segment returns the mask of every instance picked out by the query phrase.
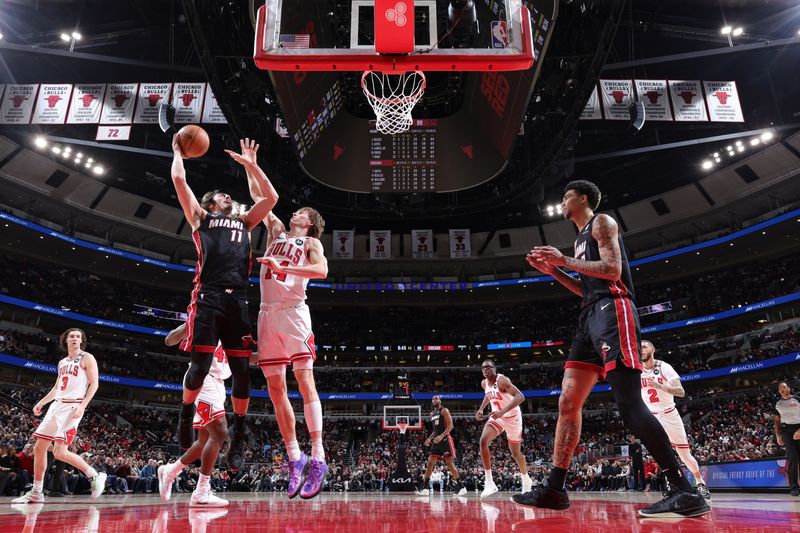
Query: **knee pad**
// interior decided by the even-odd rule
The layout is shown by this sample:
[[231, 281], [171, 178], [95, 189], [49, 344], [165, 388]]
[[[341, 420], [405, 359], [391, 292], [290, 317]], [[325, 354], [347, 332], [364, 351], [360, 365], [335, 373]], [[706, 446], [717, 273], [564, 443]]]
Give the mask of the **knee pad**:
[[248, 358], [230, 358], [229, 363], [233, 379], [232, 386], [232, 397], [240, 399], [246, 399], [250, 397], [250, 385], [249, 362]]
[[211, 365], [213, 354], [199, 354], [195, 353], [192, 357], [192, 361], [184, 377], [184, 387], [189, 390], [196, 390], [201, 388], [205, 378], [209, 371]]

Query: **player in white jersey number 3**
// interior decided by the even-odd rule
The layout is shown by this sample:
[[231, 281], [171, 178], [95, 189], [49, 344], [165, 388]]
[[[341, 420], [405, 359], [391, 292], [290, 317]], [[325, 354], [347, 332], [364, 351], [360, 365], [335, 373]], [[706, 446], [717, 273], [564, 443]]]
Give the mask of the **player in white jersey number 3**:
[[91, 498], [97, 498], [104, 491], [107, 474], [99, 473], [82, 458], [68, 449], [76, 436], [78, 426], [88, 405], [98, 388], [98, 370], [97, 363], [93, 355], [84, 351], [86, 344], [86, 334], [81, 330], [74, 327], [61, 334], [59, 344], [68, 354], [58, 362], [58, 375], [54, 387], [33, 408], [33, 414], [39, 417], [45, 405], [52, 402], [44, 418], [35, 431], [33, 488], [28, 493], [13, 500], [12, 503], [44, 503], [43, 486], [47, 463], [47, 454], [52, 442], [54, 457], [82, 471], [91, 482]]
[[711, 496], [700, 471], [698, 463], [691, 453], [686, 432], [680, 415], [675, 406], [674, 397], [684, 397], [685, 393], [679, 376], [670, 364], [654, 358], [655, 348], [651, 341], [643, 340], [641, 344], [641, 348], [643, 368], [641, 376], [642, 387], [641, 391], [644, 402], [663, 427], [682, 461], [688, 468], [694, 477], [697, 484], [697, 490], [707, 501], [711, 502]]
[[[316, 210], [306, 207], [293, 212], [288, 229], [271, 211], [264, 220], [268, 230], [268, 241], [265, 255], [257, 260], [261, 263], [261, 300], [258, 324], [258, 363], [268, 383], [269, 395], [275, 409], [278, 425], [286, 446], [289, 460], [289, 483], [286, 493], [290, 499], [298, 495], [305, 499], [313, 498], [321, 491], [327, 469], [322, 441], [322, 410], [313, 375], [313, 363], [316, 357], [314, 336], [312, 331], [310, 313], [306, 302], [306, 288], [309, 279], [323, 279], [327, 277], [328, 267], [320, 237], [324, 229], [324, 220]], [[301, 452], [297, 440], [293, 408], [288, 398], [285, 373], [291, 363], [304, 403], [304, 416], [311, 440], [311, 458]], [[256, 165], [245, 165], [250, 184], [258, 184], [249, 190], [254, 200], [278, 195], [264, 172]], [[255, 161], [258, 148], [255, 142], [245, 139], [242, 144], [242, 156], [229, 152], [232, 158]]]

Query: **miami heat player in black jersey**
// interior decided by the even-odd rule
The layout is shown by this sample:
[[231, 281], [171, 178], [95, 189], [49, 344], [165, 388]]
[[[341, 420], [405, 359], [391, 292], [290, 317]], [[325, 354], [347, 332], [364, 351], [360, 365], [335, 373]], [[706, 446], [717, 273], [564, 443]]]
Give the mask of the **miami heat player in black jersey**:
[[[179, 347], [191, 357], [191, 365], [184, 378], [183, 404], [180, 415], [178, 432], [180, 445], [187, 449], [193, 442], [194, 403], [211, 366], [213, 355], [219, 342], [226, 352], [233, 377], [232, 397], [235, 416], [227, 458], [229, 467], [236, 471], [242, 462], [242, 443], [245, 429], [244, 420], [249, 401], [249, 359], [252, 352], [251, 327], [246, 296], [251, 261], [250, 232], [273, 208], [277, 198], [261, 197], [248, 212], [233, 215], [233, 202], [228, 194], [218, 191], [208, 192], [199, 203], [187, 183], [181, 148], [173, 138], [173, 152], [172, 177], [178, 198], [187, 220], [193, 230], [192, 235], [198, 257], [190, 303], [187, 309], [186, 334]], [[248, 151], [242, 142], [241, 165], [257, 165], [254, 151]]]
[[[582, 406], [598, 379], [605, 377], [610, 384], [618, 409], [626, 424], [641, 439], [667, 476], [673, 489], [663, 500], [639, 510], [640, 516], [685, 517], [701, 516], [711, 511], [703, 497], [695, 491], [684, 477], [673, 453], [666, 433], [642, 400], [640, 389], [641, 360], [639, 336], [640, 332], [629, 265], [616, 221], [608, 215], [595, 213], [601, 198], [600, 190], [592, 183], [582, 179], [567, 184], [562, 202], [562, 212], [578, 229], [574, 257], [568, 257], [552, 246], [535, 247], [526, 259], [531, 266], [553, 277], [582, 300], [578, 326], [565, 367], [553, 453], [553, 467], [547, 481], [530, 492], [512, 497], [514, 502], [522, 505], [566, 510], [570, 504], [564, 485], [567, 469], [580, 438]], [[561, 270], [562, 265], [581, 275], [577, 280]]]

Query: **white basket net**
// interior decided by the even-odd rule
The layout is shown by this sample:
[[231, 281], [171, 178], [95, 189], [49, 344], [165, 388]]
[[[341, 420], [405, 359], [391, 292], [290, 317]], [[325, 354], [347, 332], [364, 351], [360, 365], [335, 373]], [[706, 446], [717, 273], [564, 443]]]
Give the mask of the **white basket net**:
[[381, 72], [368, 70], [362, 75], [362, 89], [375, 113], [376, 117], [376, 127], [379, 133], [393, 135], [407, 131], [413, 123], [411, 112], [415, 105], [423, 95], [426, 85], [426, 79], [424, 73], [420, 71], [413, 71], [400, 74], [386, 74]]

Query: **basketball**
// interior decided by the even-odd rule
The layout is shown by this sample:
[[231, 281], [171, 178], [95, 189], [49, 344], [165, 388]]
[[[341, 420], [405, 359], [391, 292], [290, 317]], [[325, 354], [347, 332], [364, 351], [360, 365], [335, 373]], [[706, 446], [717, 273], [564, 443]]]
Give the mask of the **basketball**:
[[177, 141], [184, 156], [188, 158], [194, 158], [203, 156], [207, 152], [210, 142], [207, 132], [199, 126], [195, 125], [187, 125], [180, 129], [177, 134], [178, 138]]

